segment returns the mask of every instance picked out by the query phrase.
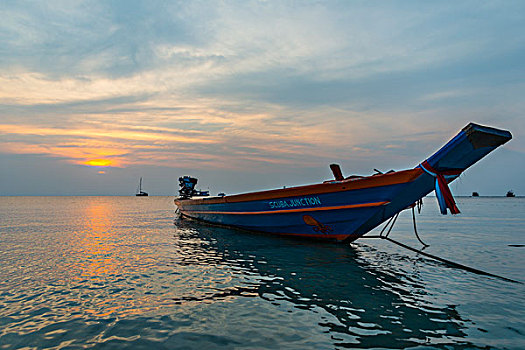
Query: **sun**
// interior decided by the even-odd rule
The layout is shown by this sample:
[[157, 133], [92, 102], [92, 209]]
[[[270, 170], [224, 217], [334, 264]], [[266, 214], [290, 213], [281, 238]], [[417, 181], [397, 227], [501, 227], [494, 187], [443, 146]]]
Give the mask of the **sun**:
[[84, 162], [83, 164], [90, 166], [99, 167], [105, 167], [112, 166], [114, 165], [112, 160], [108, 159], [92, 159]]

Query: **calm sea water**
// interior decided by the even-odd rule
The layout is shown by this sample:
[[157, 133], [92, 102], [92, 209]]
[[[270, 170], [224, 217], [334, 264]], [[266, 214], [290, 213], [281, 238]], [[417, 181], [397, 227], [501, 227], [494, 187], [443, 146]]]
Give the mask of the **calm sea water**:
[[[184, 349], [243, 348], [254, 349], [409, 348], [525, 348], [525, 285], [512, 283], [448, 267], [382, 240], [362, 239], [350, 245], [322, 244], [247, 233], [184, 222], [174, 222], [173, 197], [0, 197], [0, 348], [78, 348], [82, 347]], [[456, 217], [439, 215], [434, 198], [426, 198], [422, 213], [417, 217], [420, 236], [430, 244], [427, 252], [514, 279], [525, 281], [525, 246], [525, 217], [525, 198], [481, 198], [457, 198], [462, 214]], [[413, 236], [411, 216], [409, 211], [401, 215], [390, 237], [418, 247]]]

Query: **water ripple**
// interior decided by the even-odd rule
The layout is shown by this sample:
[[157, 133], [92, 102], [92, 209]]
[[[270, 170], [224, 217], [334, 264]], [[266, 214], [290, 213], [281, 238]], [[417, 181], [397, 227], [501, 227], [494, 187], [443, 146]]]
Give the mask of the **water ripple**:
[[[120, 197], [23, 198], [10, 198], [2, 202], [0, 261], [0, 348], [108, 347], [115, 348], [278, 348], [295, 349], [316, 348], [414, 348], [432, 345], [441, 348], [525, 347], [523, 287], [459, 271], [381, 242], [359, 241], [349, 246], [322, 244], [246, 233], [185, 222], [173, 223], [173, 208], [169, 198], [150, 198], [145, 201]], [[460, 255], [457, 246], [440, 245], [442, 235], [452, 231], [439, 220], [442, 230], [430, 230], [439, 219], [423, 212], [422, 231], [437, 233], [426, 238], [434, 242], [430, 249], [442, 255], [452, 254], [477, 261], [474, 251], [498, 261], [502, 257], [492, 251], [502, 250], [508, 258], [507, 269], [516, 276], [522, 271], [523, 257], [502, 238], [501, 223], [492, 226], [486, 220], [477, 228], [482, 236], [484, 226], [500, 233], [499, 241], [493, 243], [492, 250], [467, 246]], [[471, 237], [463, 229], [471, 231], [474, 220], [468, 215], [468, 203], [461, 203], [467, 225], [459, 221], [459, 233], [450, 239], [470, 243]], [[410, 243], [409, 222], [400, 218], [400, 228], [393, 232]]]

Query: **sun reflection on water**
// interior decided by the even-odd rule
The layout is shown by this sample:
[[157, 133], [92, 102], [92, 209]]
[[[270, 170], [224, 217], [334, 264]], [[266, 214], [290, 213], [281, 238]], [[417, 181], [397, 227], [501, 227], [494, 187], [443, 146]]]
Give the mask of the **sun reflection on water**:
[[110, 205], [106, 202], [99, 201], [91, 202], [85, 209], [84, 216], [86, 223], [86, 230], [81, 243], [83, 250], [85, 260], [80, 265], [83, 269], [80, 277], [87, 278], [85, 277], [94, 278], [93, 282], [100, 282], [103, 276], [115, 273], [118, 269], [118, 262], [115, 258], [115, 254], [111, 254], [115, 247], [111, 219], [111, 210]]

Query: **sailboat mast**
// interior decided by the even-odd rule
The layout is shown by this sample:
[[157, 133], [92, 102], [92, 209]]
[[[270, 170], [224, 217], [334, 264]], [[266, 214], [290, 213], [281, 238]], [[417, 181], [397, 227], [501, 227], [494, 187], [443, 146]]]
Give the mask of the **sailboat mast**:
[[139, 193], [142, 192], [142, 177], [140, 177], [139, 186]]

